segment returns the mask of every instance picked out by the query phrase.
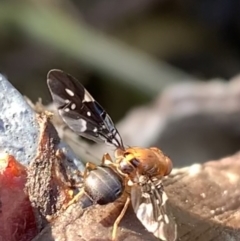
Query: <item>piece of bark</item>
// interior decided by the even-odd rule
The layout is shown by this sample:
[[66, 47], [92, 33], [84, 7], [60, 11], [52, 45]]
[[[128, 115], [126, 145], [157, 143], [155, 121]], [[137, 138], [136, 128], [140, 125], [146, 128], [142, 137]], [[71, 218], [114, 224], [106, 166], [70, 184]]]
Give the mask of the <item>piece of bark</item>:
[[[167, 194], [169, 198], [169, 207], [176, 220], [178, 228], [178, 241], [190, 241], [194, 240], [203, 241], [213, 241], [240, 240], [240, 152], [235, 155], [228, 157], [218, 161], [211, 161], [204, 164], [195, 164], [191, 166], [180, 169], [174, 169], [170, 177], [164, 180], [165, 188]], [[93, 206], [83, 211], [77, 203], [73, 205], [50, 226], [43, 231], [34, 241], [105, 241], [110, 240], [111, 235], [112, 225], [121, 210], [123, 200], [120, 200], [115, 203], [104, 206]], [[151, 234], [147, 232], [138, 220], [130, 207], [128, 212], [120, 224], [118, 231], [118, 241], [132, 240], [139, 241], [147, 240], [151, 241], [158, 240]]]
[[[32, 160], [27, 169], [27, 174], [28, 178], [26, 186], [29, 197], [35, 212], [39, 230], [45, 227], [49, 222], [48, 218], [56, 216], [61, 209], [63, 205], [68, 203], [72, 197], [72, 193], [76, 186], [77, 174], [73, 172], [69, 165], [66, 154], [59, 148], [60, 140], [54, 127], [50, 121], [51, 115], [48, 113], [43, 113], [37, 116], [39, 127], [40, 135], [37, 153], [35, 158]], [[81, 181], [81, 177], [79, 175], [79, 181]]]
[[197, 164], [173, 172], [173, 178], [169, 179], [170, 185], [167, 190], [168, 190], [169, 197], [174, 207], [173, 210], [175, 216], [178, 224], [179, 237], [181, 241], [188, 240], [239, 240], [240, 236], [240, 153], [217, 161], [211, 161], [204, 164], [203, 165]]

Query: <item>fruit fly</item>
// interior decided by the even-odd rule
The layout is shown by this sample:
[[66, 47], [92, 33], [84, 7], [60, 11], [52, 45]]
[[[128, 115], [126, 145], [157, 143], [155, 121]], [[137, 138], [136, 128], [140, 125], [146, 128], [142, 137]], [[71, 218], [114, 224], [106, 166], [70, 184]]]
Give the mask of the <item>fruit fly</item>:
[[[177, 237], [177, 227], [173, 217], [169, 213], [167, 209], [167, 196], [164, 191], [162, 181], [163, 177], [169, 175], [172, 169], [172, 161], [158, 148], [125, 147], [121, 137], [112, 120], [106, 111], [101, 106], [80, 83], [72, 76], [60, 70], [52, 70], [48, 72], [47, 83], [54, 102], [58, 109], [59, 114], [68, 127], [79, 135], [87, 138], [96, 142], [103, 142], [115, 146], [115, 157], [114, 162], [108, 153], [104, 155], [100, 167], [88, 162], [83, 177], [83, 193], [91, 197], [92, 201], [101, 204], [106, 204], [114, 201], [122, 195], [126, 189], [130, 188], [130, 193], [120, 214], [113, 226], [112, 239], [115, 240], [117, 227], [131, 201], [134, 210], [137, 217], [148, 231], [158, 238], [165, 241], [175, 241]], [[106, 189], [106, 186], [110, 186], [114, 190]], [[93, 191], [95, 186], [98, 188], [98, 192]], [[105, 183], [100, 184], [100, 179]], [[81, 190], [78, 196], [81, 196]]]

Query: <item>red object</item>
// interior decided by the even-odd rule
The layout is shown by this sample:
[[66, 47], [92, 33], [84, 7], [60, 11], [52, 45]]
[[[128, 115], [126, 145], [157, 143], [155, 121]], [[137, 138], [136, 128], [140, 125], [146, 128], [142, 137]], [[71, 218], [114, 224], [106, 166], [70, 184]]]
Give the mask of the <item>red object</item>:
[[34, 214], [28, 196], [25, 191], [25, 186], [26, 182], [27, 174], [25, 167], [15, 160], [13, 156], [5, 154], [0, 154], [0, 240], [13, 241], [30, 241], [35, 237], [37, 233], [37, 229]]

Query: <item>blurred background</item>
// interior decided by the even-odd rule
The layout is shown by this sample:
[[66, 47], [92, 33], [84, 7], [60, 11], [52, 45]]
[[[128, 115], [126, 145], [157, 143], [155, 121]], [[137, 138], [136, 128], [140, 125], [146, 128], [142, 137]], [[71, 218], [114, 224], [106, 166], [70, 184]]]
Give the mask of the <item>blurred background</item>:
[[[149, 118], [162, 115], [161, 108], [152, 108], [152, 105], [163, 105], [162, 93], [173, 86], [177, 86], [186, 82], [192, 85], [201, 81], [207, 84], [213, 79], [219, 79], [227, 85], [230, 78], [236, 76], [240, 69], [240, 2], [236, 0], [220, 0], [216, 1], [200, 0], [196, 1], [182, 0], [85, 0], [79, 1], [73, 0], [31, 1], [9, 0], [0, 2], [0, 70], [21, 93], [27, 96], [34, 102], [41, 96], [44, 104], [50, 103], [51, 99], [46, 86], [46, 76], [49, 69], [60, 68], [78, 78], [109, 113], [115, 122], [122, 120], [134, 108], [143, 105]], [[181, 119], [168, 118], [167, 124], [162, 128], [150, 131], [155, 137], [141, 136], [140, 131], [143, 127], [131, 132], [132, 128], [126, 125], [136, 125], [134, 121], [127, 122], [124, 127], [120, 124], [120, 132], [136, 135], [136, 140], [129, 139], [128, 144], [137, 145], [140, 138], [148, 141], [138, 143], [144, 145], [157, 145], [173, 158], [175, 166], [181, 166], [196, 162], [202, 162], [231, 154], [239, 150], [240, 142], [240, 129], [237, 124], [240, 120], [240, 108], [236, 104], [231, 113], [225, 111], [230, 106], [225, 106], [220, 102], [216, 102], [219, 111], [213, 114], [210, 108], [208, 112], [200, 108], [200, 113], [195, 114], [193, 118]], [[185, 88], [176, 88], [174, 93], [184, 95]], [[173, 97], [171, 113], [175, 110], [179, 110]], [[236, 94], [233, 101], [239, 101], [240, 107], [240, 95]], [[211, 95], [211, 90], [208, 96], [200, 96], [203, 100]], [[164, 100], [172, 99], [166, 93]], [[160, 118], [155, 126], [159, 126], [162, 119]], [[198, 89], [194, 87], [193, 93], [198, 93]], [[206, 84], [204, 92], [209, 88]], [[184, 112], [184, 104], [180, 109]], [[164, 113], [169, 116], [169, 111]]]

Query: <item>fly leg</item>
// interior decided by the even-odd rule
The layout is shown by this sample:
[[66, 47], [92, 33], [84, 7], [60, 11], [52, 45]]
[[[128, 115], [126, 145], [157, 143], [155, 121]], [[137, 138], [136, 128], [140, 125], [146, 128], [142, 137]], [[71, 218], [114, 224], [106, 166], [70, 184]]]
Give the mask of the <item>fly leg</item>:
[[117, 170], [118, 164], [114, 162], [113, 161], [111, 157], [108, 153], [105, 153], [102, 158], [102, 165], [105, 166], [109, 167], [115, 170]]
[[117, 235], [117, 231], [119, 224], [124, 216], [130, 203], [130, 196], [128, 196], [122, 210], [121, 211], [121, 212], [115, 221], [113, 226], [112, 235], [112, 241], [116, 241]]
[[105, 155], [104, 153], [102, 160], [102, 164], [103, 166], [107, 166], [111, 168], [115, 171], [116, 171], [123, 177], [127, 177], [127, 175], [122, 172], [119, 168], [119, 161], [117, 158], [114, 162], [111, 157], [107, 152]]
[[106, 166], [113, 165], [114, 165], [113, 161], [109, 153], [105, 153], [102, 158], [102, 165]]
[[[80, 192], [75, 195], [67, 204], [63, 206], [63, 209], [66, 209], [71, 205], [78, 202], [79, 199], [81, 198], [85, 191], [83, 186]], [[98, 167], [94, 164], [90, 162], [86, 163], [86, 165], [83, 175], [82, 173], [83, 183], [84, 185], [84, 181], [87, 176], [91, 170], [97, 169], [95, 168]]]

